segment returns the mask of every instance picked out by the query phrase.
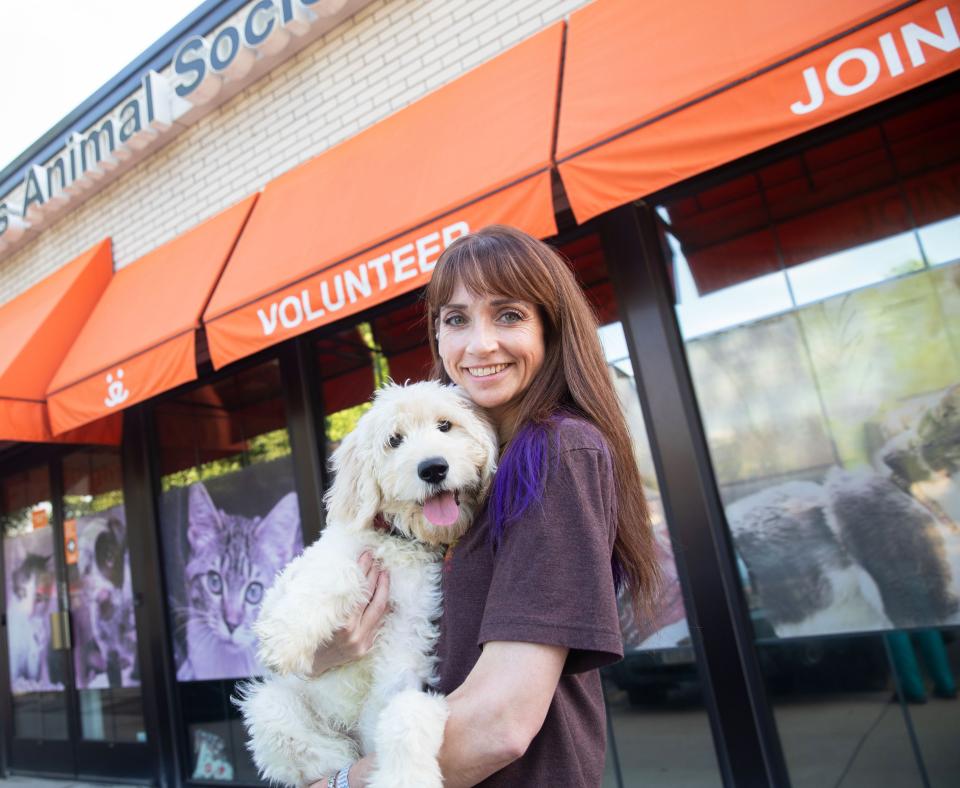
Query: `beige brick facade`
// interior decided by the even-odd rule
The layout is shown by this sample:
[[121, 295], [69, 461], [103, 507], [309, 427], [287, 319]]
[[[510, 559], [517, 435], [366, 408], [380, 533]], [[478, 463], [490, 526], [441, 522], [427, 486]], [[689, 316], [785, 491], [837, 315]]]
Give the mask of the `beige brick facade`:
[[585, 4], [583, 0], [376, 0], [189, 128], [77, 208], [71, 210], [24, 247], [0, 260], [0, 303], [6, 302], [106, 236], [113, 238], [115, 264], [118, 269], [235, 202], [260, 189], [273, 178], [377, 122]]

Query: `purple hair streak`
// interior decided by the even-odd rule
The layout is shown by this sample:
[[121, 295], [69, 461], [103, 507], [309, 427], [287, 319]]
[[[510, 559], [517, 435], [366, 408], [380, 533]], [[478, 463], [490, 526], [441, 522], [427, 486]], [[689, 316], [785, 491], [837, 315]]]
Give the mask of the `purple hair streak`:
[[[561, 412], [553, 414], [546, 422], [524, 424], [515, 435], [500, 459], [494, 479], [488, 504], [491, 543], [495, 549], [499, 546], [508, 528], [541, 499], [549, 469], [550, 445], [555, 425], [570, 413]], [[611, 565], [615, 587], [618, 593], [623, 586], [625, 578], [619, 561], [614, 554]]]
[[491, 525], [491, 538], [494, 546], [498, 547], [509, 525], [521, 517], [528, 508], [538, 502], [542, 495], [548, 470], [546, 466], [549, 450], [553, 418], [547, 423], [528, 423], [518, 431], [501, 457], [494, 479], [488, 506]]

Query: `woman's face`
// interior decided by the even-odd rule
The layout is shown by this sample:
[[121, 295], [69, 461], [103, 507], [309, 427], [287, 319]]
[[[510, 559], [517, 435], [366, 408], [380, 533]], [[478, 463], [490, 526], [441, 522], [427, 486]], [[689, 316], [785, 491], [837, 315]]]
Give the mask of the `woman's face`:
[[462, 387], [475, 403], [486, 410], [500, 424], [504, 415], [526, 390], [542, 366], [545, 353], [543, 324], [538, 310], [533, 303], [491, 295], [476, 296], [459, 283], [448, 303], [441, 307], [437, 329], [440, 356], [447, 374], [453, 382]]

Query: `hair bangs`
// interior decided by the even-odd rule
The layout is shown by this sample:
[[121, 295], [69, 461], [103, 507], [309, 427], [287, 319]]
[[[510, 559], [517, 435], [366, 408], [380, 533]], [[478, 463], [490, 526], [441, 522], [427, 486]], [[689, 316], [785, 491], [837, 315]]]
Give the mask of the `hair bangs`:
[[444, 252], [442, 266], [437, 266], [427, 294], [429, 310], [435, 315], [452, 298], [457, 286], [461, 285], [474, 296], [494, 295], [544, 306], [555, 301], [555, 294], [544, 291], [542, 283], [549, 280], [542, 262], [526, 246], [523, 239], [507, 235], [490, 233], [502, 229], [495, 226], [459, 239]]

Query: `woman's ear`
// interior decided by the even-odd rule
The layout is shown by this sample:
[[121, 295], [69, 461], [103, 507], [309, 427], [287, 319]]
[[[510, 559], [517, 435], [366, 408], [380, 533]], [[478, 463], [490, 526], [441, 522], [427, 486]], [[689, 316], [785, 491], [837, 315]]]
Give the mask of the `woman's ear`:
[[331, 466], [335, 474], [333, 483], [325, 496], [328, 521], [350, 528], [360, 529], [371, 525], [381, 506], [381, 495], [375, 476], [376, 459], [371, 450], [371, 437], [362, 418], [356, 428], [346, 436], [331, 457]]

